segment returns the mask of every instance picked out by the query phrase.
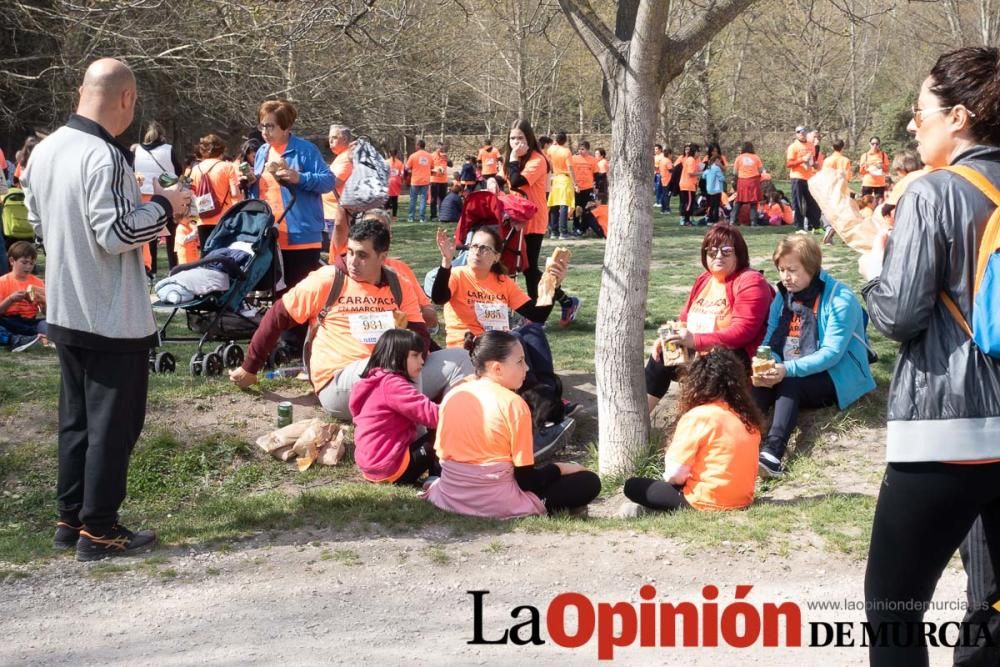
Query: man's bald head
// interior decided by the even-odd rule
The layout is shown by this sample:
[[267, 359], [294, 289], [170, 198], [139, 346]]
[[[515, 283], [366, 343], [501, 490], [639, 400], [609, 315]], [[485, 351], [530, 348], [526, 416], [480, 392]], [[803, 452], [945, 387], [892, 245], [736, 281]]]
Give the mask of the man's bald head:
[[104, 58], [94, 62], [87, 68], [83, 82], [79, 89], [80, 97], [78, 113], [99, 123], [110, 133], [115, 136], [125, 131], [132, 122], [136, 97], [136, 81], [133, 73], [128, 66], [118, 60], [110, 58]]
[[96, 61], [89, 66], [85, 74], [82, 87], [86, 89], [92, 89], [95, 93], [113, 96], [119, 94], [128, 88], [134, 87], [136, 82], [134, 75], [127, 65], [118, 60], [110, 58], [105, 58]]

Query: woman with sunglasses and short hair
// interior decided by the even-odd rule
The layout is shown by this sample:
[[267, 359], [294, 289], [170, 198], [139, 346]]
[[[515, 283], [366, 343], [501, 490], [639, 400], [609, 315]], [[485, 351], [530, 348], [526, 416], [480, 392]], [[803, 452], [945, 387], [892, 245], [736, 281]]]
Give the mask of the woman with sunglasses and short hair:
[[764, 415], [773, 406], [774, 412], [770, 427], [761, 446], [758, 469], [763, 477], [778, 477], [784, 474], [782, 462], [790, 435], [795, 428], [800, 408], [813, 409], [836, 405], [841, 411], [876, 387], [869, 366], [863, 311], [859, 300], [851, 290], [822, 269], [822, 251], [817, 241], [809, 235], [793, 234], [780, 241], [773, 254], [773, 261], [779, 273], [778, 293], [771, 304], [763, 345], [771, 349], [771, 359], [777, 362], [771, 370], [753, 377], [753, 398]]
[[737, 227], [717, 224], [706, 233], [701, 248], [701, 263], [706, 270], [696, 278], [686, 303], [679, 315], [681, 327], [674, 335], [656, 339], [645, 369], [645, 378], [649, 411], [653, 410], [667, 392], [671, 383], [677, 379], [679, 366], [664, 365], [662, 344], [671, 343], [699, 353], [706, 352], [716, 345], [732, 350], [745, 365], [749, 374], [750, 360], [764, 336], [773, 290], [761, 273], [750, 267], [749, 253], [745, 240]]

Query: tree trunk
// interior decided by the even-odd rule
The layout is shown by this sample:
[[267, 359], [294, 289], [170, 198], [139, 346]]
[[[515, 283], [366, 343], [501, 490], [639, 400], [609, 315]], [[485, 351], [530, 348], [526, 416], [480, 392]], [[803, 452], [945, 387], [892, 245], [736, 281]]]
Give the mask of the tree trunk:
[[[606, 244], [596, 322], [595, 372], [598, 391], [599, 467], [602, 474], [625, 474], [634, 470], [637, 455], [648, 447], [649, 421], [645, 388], [640, 370], [645, 363], [644, 334], [652, 242], [653, 215], [650, 205], [653, 147], [657, 121], [657, 100], [664, 88], [658, 80], [658, 60], [652, 43], [637, 43], [633, 40], [628, 66], [618, 63], [609, 66], [615, 77], [609, 91], [612, 123], [609, 216], [615, 227]], [[646, 4], [636, 8], [638, 16], [626, 17], [626, 21], [640, 25], [647, 38], [651, 34], [662, 34], [666, 21], [665, 11]], [[619, 30], [623, 28], [619, 14]]]

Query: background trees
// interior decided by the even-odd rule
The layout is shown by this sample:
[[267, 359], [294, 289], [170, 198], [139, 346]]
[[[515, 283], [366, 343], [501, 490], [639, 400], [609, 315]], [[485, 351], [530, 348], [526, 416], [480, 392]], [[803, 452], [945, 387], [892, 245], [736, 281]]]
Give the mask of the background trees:
[[[234, 144], [253, 126], [253, 113], [261, 99], [280, 95], [294, 98], [301, 108], [299, 132], [321, 135], [329, 122], [343, 121], [387, 144], [404, 147], [417, 136], [502, 134], [513, 116], [525, 114], [542, 133], [607, 134], [611, 126], [602, 101], [602, 75], [555, 0], [335, 0], [323, 3], [275, 2], [271, 0], [8, 0], [0, 19], [0, 147], [11, 153], [29, 132], [53, 129], [73, 107], [76, 88], [86, 64], [102, 54], [126, 57], [140, 78], [141, 101], [137, 122], [154, 118], [164, 121], [176, 144], [186, 147], [207, 131], [218, 131]], [[767, 153], [784, 145], [789, 127], [806, 122], [847, 140], [850, 152], [873, 131], [896, 133], [883, 139], [905, 141], [895, 117], [908, 107], [918, 77], [941, 50], [964, 44], [996, 44], [1000, 33], [1000, 0], [759, 0], [694, 54], [661, 96], [656, 139], [670, 143], [718, 138], [725, 146], [752, 139]], [[676, 35], [713, 1], [677, 0], [668, 3], [668, 30]], [[595, 15], [612, 22], [619, 3], [594, 0]]]

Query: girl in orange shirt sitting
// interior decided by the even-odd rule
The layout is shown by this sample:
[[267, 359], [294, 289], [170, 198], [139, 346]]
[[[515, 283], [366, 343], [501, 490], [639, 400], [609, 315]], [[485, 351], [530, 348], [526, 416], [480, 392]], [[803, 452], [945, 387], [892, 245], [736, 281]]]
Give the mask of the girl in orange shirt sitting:
[[[601, 491], [600, 477], [575, 463], [552, 463], [536, 466], [533, 446], [532, 421], [528, 406], [516, 392], [524, 382], [528, 371], [523, 346], [512, 333], [493, 330], [477, 338], [470, 355], [477, 375], [454, 387], [441, 404], [434, 448], [442, 467], [440, 478], [427, 486], [422, 496], [442, 510], [471, 516], [506, 518], [569, 511], [579, 514], [585, 513], [586, 507]], [[753, 463], [756, 471], [756, 451]]]
[[639, 516], [649, 509], [668, 511], [683, 509], [719, 511], [743, 508], [752, 503], [764, 419], [752, 398], [745, 366], [731, 351], [716, 345], [707, 355], [694, 359], [687, 371], [678, 408], [680, 415], [673, 437], [665, 453], [665, 469], [662, 480], [631, 478], [624, 483], [624, 494], [630, 501], [621, 508], [620, 515], [627, 517]]

